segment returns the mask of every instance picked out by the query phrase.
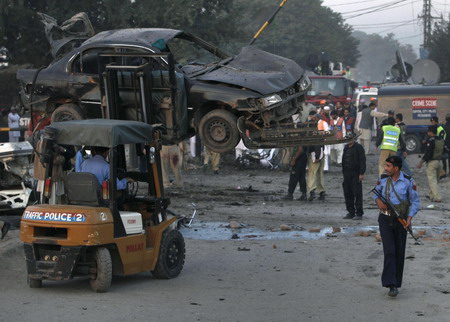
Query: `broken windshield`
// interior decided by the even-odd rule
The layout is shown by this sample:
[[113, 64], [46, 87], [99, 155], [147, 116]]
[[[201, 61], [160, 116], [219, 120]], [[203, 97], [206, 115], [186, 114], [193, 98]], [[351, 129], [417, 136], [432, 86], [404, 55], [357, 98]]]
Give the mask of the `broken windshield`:
[[180, 64], [184, 65], [188, 64], [199, 65], [206, 65], [213, 64], [218, 62], [223, 58], [202, 47], [198, 44], [190, 40], [178, 38], [173, 38], [168, 44], [170, 51], [174, 56], [175, 60]]
[[315, 96], [317, 95], [324, 96], [322, 95], [342, 96], [346, 95], [345, 87], [345, 83], [344, 79], [338, 79], [316, 78], [311, 78], [312, 82], [312, 86], [310, 90], [307, 95]]

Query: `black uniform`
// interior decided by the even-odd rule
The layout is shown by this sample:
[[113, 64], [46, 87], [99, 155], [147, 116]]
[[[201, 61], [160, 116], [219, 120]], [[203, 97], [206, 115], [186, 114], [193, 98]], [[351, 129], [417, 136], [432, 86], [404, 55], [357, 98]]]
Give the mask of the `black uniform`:
[[300, 190], [303, 195], [307, 193], [306, 178], [307, 155], [307, 151], [303, 150], [303, 151], [297, 159], [295, 163], [290, 172], [290, 175], [288, 189], [288, 194], [293, 195], [298, 182], [300, 186]]
[[347, 143], [343, 152], [342, 164], [343, 178], [344, 176], [343, 187], [345, 200], [348, 213], [353, 216], [355, 215], [359, 216], [363, 216], [363, 205], [362, 184], [359, 179], [359, 175], [364, 175], [366, 168], [366, 161], [364, 148], [359, 143], [355, 142], [351, 148]]

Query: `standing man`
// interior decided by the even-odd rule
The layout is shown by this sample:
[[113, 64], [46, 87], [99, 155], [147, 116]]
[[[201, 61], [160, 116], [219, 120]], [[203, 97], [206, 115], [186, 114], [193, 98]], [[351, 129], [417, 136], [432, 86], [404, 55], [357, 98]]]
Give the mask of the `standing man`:
[[175, 145], [162, 145], [161, 154], [161, 166], [163, 182], [164, 188], [168, 188], [171, 184], [169, 178], [169, 168], [172, 169], [173, 174], [175, 178], [175, 186], [178, 188], [183, 188], [183, 180], [181, 171], [183, 151], [180, 143]]
[[311, 146], [307, 149], [309, 150], [308, 161], [308, 167], [307, 188], [309, 195], [308, 201], [313, 201], [316, 197], [316, 191], [320, 194], [318, 199], [324, 201], [325, 199], [324, 171], [324, 146]]
[[363, 215], [363, 203], [362, 182], [366, 169], [366, 159], [363, 147], [353, 139], [345, 146], [342, 160], [343, 182], [343, 188], [346, 206], [348, 212], [344, 219], [348, 219], [361, 220]]
[[397, 123], [394, 125], [400, 129], [399, 146], [398, 144], [397, 156], [401, 158], [402, 160], [402, 170], [406, 175], [411, 176], [412, 176], [412, 172], [407, 161], [406, 160], [407, 155], [405, 138], [406, 134], [406, 126], [404, 122], [403, 121], [403, 115], [402, 113], [398, 113], [395, 117], [395, 122]]
[[293, 200], [293, 194], [295, 190], [298, 182], [300, 186], [300, 190], [302, 195], [297, 199], [301, 201], [306, 201], [307, 197], [306, 174], [306, 167], [308, 159], [307, 155], [307, 151], [301, 146], [299, 146], [295, 154], [292, 158], [290, 164], [291, 168], [289, 181], [288, 188], [288, 194], [282, 199], [287, 200]]
[[[382, 275], [382, 286], [389, 288], [388, 296], [395, 297], [398, 295], [398, 289], [402, 284], [407, 232], [400, 222], [391, 216], [388, 212], [388, 207], [378, 198], [374, 195], [374, 199], [380, 211], [378, 219], [384, 254], [384, 263]], [[385, 170], [386, 174], [381, 177], [375, 189], [387, 198], [395, 206], [398, 212], [407, 222], [407, 226], [411, 227], [412, 218], [416, 215], [420, 207], [420, 201], [417, 193], [415, 184], [411, 177], [404, 175], [401, 170], [402, 166], [402, 162], [400, 158], [396, 156], [390, 156], [385, 161]]]
[[209, 150], [205, 145], [204, 150], [204, 162], [203, 167], [206, 171], [206, 169], [209, 163], [211, 167], [215, 176], [219, 174], [220, 154], [211, 150]]
[[437, 135], [437, 127], [434, 125], [428, 127], [428, 139], [426, 143], [425, 153], [422, 159], [417, 166], [417, 168], [421, 168], [424, 162], [427, 162], [427, 175], [428, 183], [430, 188], [429, 197], [430, 200], [438, 203], [442, 201], [442, 197], [439, 190], [438, 183], [439, 174], [441, 170], [442, 166], [441, 160], [444, 149], [444, 142], [443, 138]]
[[386, 125], [383, 126], [380, 131], [380, 134], [377, 139], [377, 144], [380, 148], [379, 167], [379, 176], [381, 176], [384, 170], [385, 166], [385, 161], [388, 157], [393, 156], [397, 154], [398, 147], [400, 135], [400, 129], [395, 126], [395, 119], [390, 117], [386, 121]]
[[370, 154], [370, 144], [372, 136], [373, 117], [370, 114], [372, 109], [376, 107], [375, 103], [370, 103], [370, 107], [364, 107], [358, 116], [358, 121], [356, 122], [356, 126], [357, 130], [359, 130], [361, 134], [359, 138], [359, 142], [364, 148], [366, 155]]
[[[437, 116], [433, 116], [430, 120], [431, 124], [437, 126], [437, 136], [441, 137], [445, 141], [447, 137], [447, 133], [442, 125], [439, 125], [439, 120]], [[448, 159], [448, 152], [446, 148], [446, 146], [444, 146], [443, 158], [442, 159], [443, 166], [440, 171], [439, 175], [439, 179], [444, 178], [447, 170], [446, 167], [446, 159]]]
[[[444, 131], [447, 133], [449, 133], [444, 139], [447, 154], [449, 154], [450, 148], [450, 114], [447, 114], [446, 117], [446, 122], [444, 125]], [[444, 159], [444, 162], [448, 163], [448, 170], [450, 173], [450, 157], [446, 158], [448, 159]]]
[[349, 109], [345, 108], [343, 111], [344, 115], [344, 121], [345, 125], [346, 133], [354, 133], [354, 125], [355, 121], [354, 117], [351, 116], [350, 113]]
[[[12, 107], [10, 112], [8, 115], [8, 127], [11, 128], [19, 128], [19, 124], [20, 116], [17, 112], [17, 108], [16, 107]], [[10, 131], [9, 134], [9, 142], [19, 142], [20, 135], [20, 131]]]
[[[345, 123], [343, 118], [338, 116], [338, 111], [334, 110], [330, 113], [331, 117], [329, 129], [331, 131], [335, 131], [335, 137], [338, 139], [342, 139], [346, 136], [346, 132]], [[344, 144], [342, 143], [340, 144], [335, 144], [330, 146], [330, 157], [331, 163], [335, 162], [338, 166], [342, 164], [342, 156], [344, 148]]]

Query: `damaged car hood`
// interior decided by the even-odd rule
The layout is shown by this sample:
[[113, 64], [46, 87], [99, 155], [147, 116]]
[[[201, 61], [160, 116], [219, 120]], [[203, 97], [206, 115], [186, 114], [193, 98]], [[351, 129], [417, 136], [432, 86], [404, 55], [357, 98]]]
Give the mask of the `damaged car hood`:
[[302, 68], [293, 60], [266, 52], [251, 46], [247, 46], [242, 48], [241, 52], [225, 65], [218, 64], [216, 68], [199, 76], [195, 77], [195, 80], [225, 83], [226, 84], [235, 85], [253, 90], [261, 94], [266, 95], [274, 93], [290, 87], [301, 78], [304, 72]]

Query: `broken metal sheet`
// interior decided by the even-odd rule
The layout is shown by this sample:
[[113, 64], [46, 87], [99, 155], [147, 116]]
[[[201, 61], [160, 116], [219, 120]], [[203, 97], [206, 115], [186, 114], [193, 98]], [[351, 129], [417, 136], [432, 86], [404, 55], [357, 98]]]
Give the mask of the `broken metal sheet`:
[[94, 29], [86, 13], [80, 12], [64, 22], [59, 26], [56, 19], [43, 13], [37, 13], [40, 19], [45, 24], [45, 32], [51, 47], [52, 56], [55, 58], [75, 48], [80, 46], [82, 42], [95, 35]]
[[31, 155], [33, 152], [33, 148], [29, 142], [27, 141], [23, 141], [25, 142], [7, 143], [0, 143], [0, 161], [5, 161], [11, 158], [24, 155]]
[[291, 86], [301, 78], [304, 72], [302, 68], [293, 60], [266, 52], [254, 47], [249, 46], [242, 48], [241, 52], [226, 65], [221, 65], [216, 69], [206, 73], [196, 78], [197, 80], [219, 82], [229, 84], [236, 85], [256, 91], [264, 95], [275, 93]]

